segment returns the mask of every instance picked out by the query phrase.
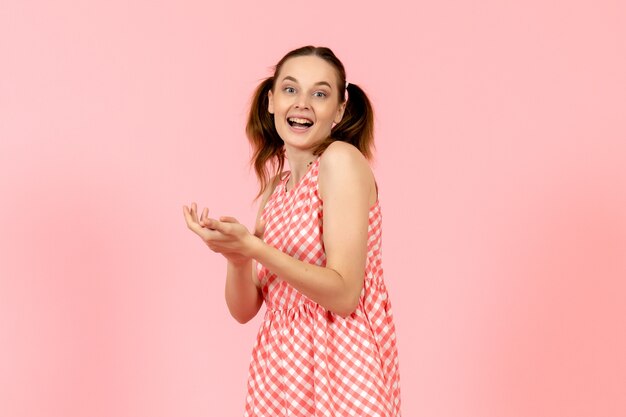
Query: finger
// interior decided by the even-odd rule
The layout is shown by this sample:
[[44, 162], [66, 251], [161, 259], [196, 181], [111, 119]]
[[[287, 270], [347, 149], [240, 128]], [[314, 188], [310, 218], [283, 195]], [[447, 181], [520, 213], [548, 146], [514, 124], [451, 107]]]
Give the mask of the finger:
[[229, 216], [221, 216], [220, 219], [220, 221], [224, 222], [233, 223], [238, 223], [238, 221], [236, 218]]
[[[191, 210], [187, 206], [183, 206], [183, 210], [185, 218], [188, 228], [198, 235], [202, 240], [206, 242], [213, 241], [220, 241], [224, 239], [224, 235], [212, 228], [208, 228], [204, 227], [200, 224], [194, 221], [191, 214]], [[215, 222], [215, 219], [207, 219], [211, 222]]]
[[204, 225], [204, 223], [208, 217], [208, 208], [205, 208], [202, 213], [201, 217], [200, 218], [200, 224], [203, 225]]
[[183, 206], [183, 212], [187, 226], [191, 228], [194, 223], [195, 223], [192, 216], [190, 209], [186, 206]]
[[202, 239], [205, 243], [212, 245], [216, 245], [216, 247], [223, 247], [224, 244], [228, 244], [232, 239], [224, 234], [218, 230], [200, 226], [201, 225], [197, 225], [197, 229], [193, 231], [195, 231]]
[[211, 230], [217, 230], [221, 231], [220, 228], [221, 222], [215, 219], [207, 217], [208, 218], [203, 219], [202, 225], [207, 228]]
[[194, 222], [198, 223], [197, 208], [196, 204], [194, 201], [191, 206], [191, 214], [194, 221]]
[[219, 221], [215, 219], [209, 219], [210, 221], [211, 228], [220, 232], [224, 234], [230, 234], [232, 230], [232, 228], [230, 224], [225, 222]]

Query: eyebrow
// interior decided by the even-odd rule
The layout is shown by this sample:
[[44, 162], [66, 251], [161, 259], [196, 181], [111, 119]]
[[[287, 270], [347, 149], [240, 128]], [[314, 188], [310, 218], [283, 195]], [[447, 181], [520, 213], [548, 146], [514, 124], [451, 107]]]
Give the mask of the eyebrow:
[[[317, 82], [313, 85], [325, 85], [329, 87], [330, 88], [332, 88], [330, 84], [328, 82], [324, 81], [321, 81]], [[298, 82], [295, 78], [290, 76], [285, 76], [282, 81], [289, 80], [293, 81], [297, 83]]]

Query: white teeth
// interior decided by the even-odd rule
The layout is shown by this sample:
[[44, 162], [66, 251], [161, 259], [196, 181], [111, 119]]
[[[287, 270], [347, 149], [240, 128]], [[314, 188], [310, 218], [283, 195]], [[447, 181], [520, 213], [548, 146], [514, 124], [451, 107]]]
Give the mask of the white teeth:
[[289, 121], [296, 122], [302, 124], [313, 124], [313, 122], [307, 119], [295, 118], [291, 117], [293, 118], [288, 118]]

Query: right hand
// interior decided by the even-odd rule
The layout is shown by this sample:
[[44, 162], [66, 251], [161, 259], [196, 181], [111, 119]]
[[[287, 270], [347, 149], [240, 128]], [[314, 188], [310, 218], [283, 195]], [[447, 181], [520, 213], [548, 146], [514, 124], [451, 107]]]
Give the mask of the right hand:
[[[241, 225], [235, 218], [228, 216], [223, 216], [218, 220], [208, 218], [208, 208], [204, 209], [199, 219], [198, 219], [196, 203], [192, 203], [190, 209], [183, 205], [183, 211], [188, 228], [198, 235], [212, 251], [222, 254], [227, 260], [235, 264], [242, 264], [250, 260], [250, 257], [243, 254], [239, 251], [234, 249], [230, 243], [236, 243], [237, 239], [230, 236], [230, 234], [225, 234], [225, 229], [231, 230], [235, 225], [249, 236], [245, 226]], [[265, 226], [265, 222], [260, 220], [253, 235], [262, 240]]]

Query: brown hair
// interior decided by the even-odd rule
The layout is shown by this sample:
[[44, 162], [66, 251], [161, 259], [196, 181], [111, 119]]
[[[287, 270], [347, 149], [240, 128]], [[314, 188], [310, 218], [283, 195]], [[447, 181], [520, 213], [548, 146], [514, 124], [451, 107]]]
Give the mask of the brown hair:
[[330, 136], [315, 148], [314, 155], [320, 155], [334, 140], [340, 140], [351, 144], [358, 148], [368, 160], [372, 158], [373, 138], [374, 129], [373, 120], [374, 116], [372, 106], [365, 92], [357, 85], [351, 82], [346, 90], [346, 73], [342, 63], [328, 47], [317, 47], [309, 45], [288, 52], [273, 68], [274, 74], [262, 81], [253, 94], [248, 119], [245, 130], [253, 151], [250, 163], [254, 168], [260, 183], [260, 190], [256, 198], [262, 195], [269, 185], [272, 175], [281, 173], [284, 165], [284, 143], [276, 130], [273, 115], [268, 112], [268, 92], [275, 89], [275, 76], [279, 74], [283, 63], [290, 58], [301, 56], [318, 56], [333, 66], [336, 70], [340, 103], [346, 100], [345, 92], [348, 91], [348, 99], [342, 120], [332, 128]]

